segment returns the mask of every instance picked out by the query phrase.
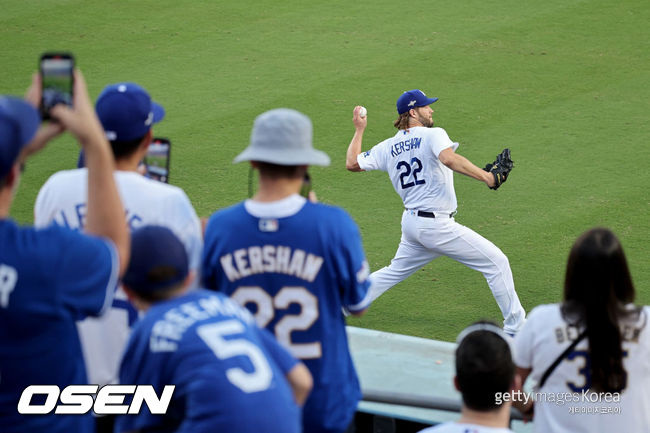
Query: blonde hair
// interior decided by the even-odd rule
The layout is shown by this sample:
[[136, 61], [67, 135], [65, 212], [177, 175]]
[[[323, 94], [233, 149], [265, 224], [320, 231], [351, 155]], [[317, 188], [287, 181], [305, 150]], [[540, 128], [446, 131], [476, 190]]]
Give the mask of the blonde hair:
[[406, 112], [401, 114], [400, 114], [394, 123], [394, 126], [399, 130], [407, 130], [409, 126], [410, 112], [410, 110]]

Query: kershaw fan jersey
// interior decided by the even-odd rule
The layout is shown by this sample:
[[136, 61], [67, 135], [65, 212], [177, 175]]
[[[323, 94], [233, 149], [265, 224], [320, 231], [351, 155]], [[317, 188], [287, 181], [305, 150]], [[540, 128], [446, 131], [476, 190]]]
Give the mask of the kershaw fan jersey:
[[307, 365], [314, 379], [314, 387], [303, 411], [304, 432], [343, 431], [351, 421], [361, 396], [359, 384], [349, 353], [342, 306], [353, 312], [363, 311], [368, 305], [369, 271], [357, 226], [343, 210], [330, 206], [308, 202], [297, 194], [273, 203], [261, 203], [250, 200], [213, 214], [206, 229], [202, 274], [208, 288], [226, 293], [253, 312], [259, 325], [271, 331], [282, 345]]

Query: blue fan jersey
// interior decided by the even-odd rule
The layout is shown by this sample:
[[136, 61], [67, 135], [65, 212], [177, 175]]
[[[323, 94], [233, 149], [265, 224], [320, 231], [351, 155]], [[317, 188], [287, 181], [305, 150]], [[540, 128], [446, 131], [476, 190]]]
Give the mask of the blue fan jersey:
[[159, 395], [166, 385], [176, 385], [168, 411], [165, 415], [152, 415], [144, 404], [140, 414], [118, 416], [115, 432], [126, 432], [135, 430], [165, 432], [190, 433], [234, 432], [241, 433], [300, 433], [300, 415], [285, 374], [298, 363], [267, 331], [258, 328], [249, 312], [224, 295], [204, 290], [198, 290], [154, 305], [134, 327], [121, 363], [120, 372], [120, 384], [152, 384]]
[[[13, 221], [0, 219], [0, 427], [1, 432], [94, 432], [94, 422], [91, 415], [20, 415], [17, 411], [18, 402], [23, 390], [30, 385], [58, 385], [61, 389], [68, 385], [87, 383], [85, 368], [75, 321], [90, 315], [100, 315], [110, 305], [117, 284], [119, 265], [116, 250], [110, 242], [54, 226], [40, 230], [18, 227]], [[44, 404], [35, 396], [31, 404]]]
[[206, 230], [202, 272], [204, 283], [208, 288], [226, 293], [253, 313], [259, 325], [271, 331], [282, 345], [307, 365], [314, 379], [314, 387], [303, 409], [303, 424], [305, 433], [344, 431], [352, 420], [361, 396], [359, 383], [349, 352], [342, 307], [356, 313], [368, 307], [369, 271], [358, 228], [351, 218], [340, 208], [308, 202], [296, 195], [277, 203], [276, 211], [292, 207], [296, 210], [290, 215], [279, 217], [254, 216], [247, 209], [248, 201], [215, 213], [211, 216]]

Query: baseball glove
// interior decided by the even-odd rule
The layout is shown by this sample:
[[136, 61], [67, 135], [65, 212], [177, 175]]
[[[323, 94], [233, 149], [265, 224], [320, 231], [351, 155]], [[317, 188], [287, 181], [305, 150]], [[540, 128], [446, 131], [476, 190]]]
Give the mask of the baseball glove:
[[489, 163], [482, 169], [491, 173], [494, 177], [495, 181], [495, 185], [489, 188], [494, 190], [498, 189], [507, 179], [509, 174], [513, 167], [513, 162], [510, 155], [510, 151], [507, 147], [498, 155], [493, 163]]

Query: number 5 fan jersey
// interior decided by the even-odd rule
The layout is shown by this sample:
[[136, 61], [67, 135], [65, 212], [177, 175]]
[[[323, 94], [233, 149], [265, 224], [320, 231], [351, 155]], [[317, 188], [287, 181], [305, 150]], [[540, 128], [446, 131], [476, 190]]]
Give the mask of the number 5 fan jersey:
[[119, 380], [123, 384], [152, 384], [159, 394], [166, 385], [176, 386], [166, 415], [154, 415], [144, 405], [138, 415], [124, 415], [117, 418], [115, 432], [147, 431], [185, 433], [235, 432], [240, 433], [297, 433], [301, 431], [299, 410], [285, 376], [298, 362], [272, 338], [266, 330], [259, 329], [250, 313], [223, 294], [204, 290], [197, 290], [152, 306], [134, 328], [121, 363]]
[[295, 194], [285, 199], [270, 203], [262, 203], [249, 200], [216, 213], [210, 219], [206, 230], [202, 272], [205, 287], [226, 293], [253, 312], [259, 325], [267, 328], [290, 353], [304, 362], [314, 377], [314, 388], [303, 410], [304, 432], [335, 432], [345, 430], [352, 419], [361, 396], [359, 384], [349, 352], [342, 307], [356, 313], [368, 307], [369, 271], [357, 226], [342, 209], [321, 204], [314, 204]]

